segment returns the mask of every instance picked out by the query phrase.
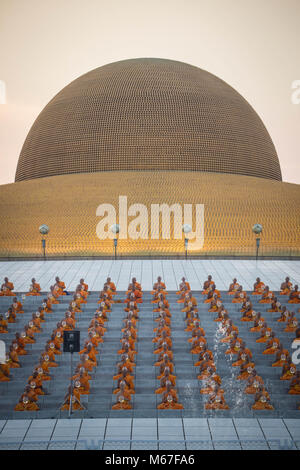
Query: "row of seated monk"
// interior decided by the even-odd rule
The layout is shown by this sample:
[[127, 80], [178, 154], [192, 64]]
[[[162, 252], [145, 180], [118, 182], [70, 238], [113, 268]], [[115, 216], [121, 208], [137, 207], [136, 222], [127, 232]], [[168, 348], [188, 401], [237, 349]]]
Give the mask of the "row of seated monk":
[[[28, 343], [29, 342], [34, 340], [31, 333], [30, 328], [35, 332], [41, 331], [40, 322], [44, 320], [44, 313], [51, 313], [51, 304], [54, 303], [58, 303], [58, 298], [60, 295], [64, 295], [64, 284], [56, 277], [56, 281], [60, 282], [60, 286], [61, 291], [54, 298], [52, 294], [52, 289], [50, 289], [50, 294], [47, 299], [50, 304], [50, 306], [42, 304], [37, 313], [37, 314], [26, 328], [29, 329], [28, 334], [25, 334]], [[74, 319], [71, 314], [82, 310], [80, 308], [81, 303], [86, 303], [87, 291], [87, 285], [85, 284], [82, 278], [74, 296], [74, 300], [70, 304], [70, 310], [66, 314], [66, 319], [62, 321], [61, 328], [75, 328]], [[166, 322], [167, 315], [164, 311], [168, 306], [166, 295], [165, 286], [160, 277], [154, 287], [154, 298], [153, 302], [157, 304], [160, 314], [159, 318], [162, 323]], [[140, 286], [134, 277], [127, 291], [127, 297], [124, 302], [127, 304], [125, 310], [132, 312], [137, 308], [137, 304], [142, 302], [142, 292]], [[113, 301], [112, 299], [115, 289], [108, 285], [112, 281], [108, 278], [99, 299], [101, 315], [106, 315], [105, 312], [110, 306]], [[187, 290], [190, 292], [189, 296], [193, 299], [188, 301], [184, 300], [185, 306], [183, 310], [187, 313], [193, 308], [195, 310], [194, 298], [191, 296], [189, 283], [188, 285], [183, 277], [178, 294], [180, 297], [179, 303], [185, 297], [181, 295]], [[278, 348], [273, 348], [278, 342], [270, 330], [269, 328], [264, 332], [265, 325], [257, 325], [265, 334], [261, 334], [262, 339], [265, 335], [269, 340], [269, 345], [266, 349], [279, 353], [282, 348], [280, 344]], [[293, 371], [294, 365], [291, 365], [289, 373], [293, 375]], [[4, 382], [7, 378], [7, 375], [4, 373], [2, 378]], [[24, 334], [27, 331], [22, 333], [21, 340], [24, 339]], [[225, 313], [227, 312], [223, 312], [223, 322]], [[18, 339], [17, 332], [15, 341]], [[3, 366], [7, 367], [7, 363]], [[14, 347], [15, 351], [18, 348]], [[130, 309], [134, 306], [133, 310]], [[12, 360], [10, 357], [8, 360]]]

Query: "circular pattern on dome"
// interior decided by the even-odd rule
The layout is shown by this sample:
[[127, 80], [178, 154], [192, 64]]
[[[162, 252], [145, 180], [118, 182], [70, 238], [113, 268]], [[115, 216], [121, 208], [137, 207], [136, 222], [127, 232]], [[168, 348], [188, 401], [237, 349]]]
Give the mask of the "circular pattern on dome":
[[32, 127], [22, 148], [16, 173], [16, 181], [64, 174], [122, 170], [186, 170], [238, 174], [281, 180], [281, 171], [275, 148], [265, 127], [258, 115], [244, 98], [228, 84], [206, 71], [184, 63], [170, 60], [145, 58], [128, 60], [112, 63], [93, 70], [73, 81], [54, 97], [39, 115]]

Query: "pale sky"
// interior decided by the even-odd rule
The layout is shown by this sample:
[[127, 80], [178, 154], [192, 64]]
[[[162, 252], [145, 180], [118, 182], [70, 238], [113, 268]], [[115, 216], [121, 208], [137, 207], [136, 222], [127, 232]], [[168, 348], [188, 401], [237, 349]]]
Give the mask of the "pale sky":
[[[0, 184], [10, 183], [14, 181], [16, 167], [20, 151], [27, 134], [35, 119], [50, 99], [72, 80], [92, 69], [119, 60], [141, 57], [156, 57], [183, 61], [213, 73], [237, 90], [253, 107], [262, 119], [271, 136], [279, 157], [284, 181], [300, 184], [300, 104], [292, 104], [292, 83], [298, 81], [300, 99], [300, 25], [300, 0], [49, 0], [0, 0], [0, 81], [4, 82], [6, 91], [5, 104], [0, 104]], [[0, 84], [0, 103], [3, 102], [3, 87]]]

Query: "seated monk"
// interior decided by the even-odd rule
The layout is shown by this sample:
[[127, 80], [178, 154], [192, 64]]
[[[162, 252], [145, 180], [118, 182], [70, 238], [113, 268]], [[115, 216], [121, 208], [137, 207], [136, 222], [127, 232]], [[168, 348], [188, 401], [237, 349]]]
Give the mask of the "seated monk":
[[213, 354], [211, 350], [209, 350], [207, 344], [203, 344], [202, 350], [199, 354], [198, 359], [194, 364], [194, 366], [200, 366], [203, 361], [209, 361], [207, 360], [213, 361]]
[[204, 282], [203, 287], [202, 295], [207, 295], [210, 289], [213, 285], [215, 285], [214, 281], [212, 280], [212, 276], [210, 275], [208, 275], [208, 279]]
[[164, 357], [164, 355], [167, 355], [170, 361], [174, 360], [173, 359], [173, 353], [168, 347], [168, 345], [165, 341], [162, 345], [162, 350], [159, 354], [158, 359], [155, 363], [154, 365], [156, 366], [160, 366], [162, 361]]
[[65, 317], [64, 321], [66, 325], [63, 330], [70, 331], [76, 328], [76, 320], [73, 318], [72, 313], [73, 312], [68, 311], [66, 312], [65, 313]]
[[227, 319], [229, 318], [228, 313], [228, 312], [225, 308], [223, 304], [221, 304], [220, 308], [218, 308], [217, 312], [217, 314], [216, 319], [215, 317], [213, 321], [216, 322], [222, 322], [225, 318]]
[[21, 334], [17, 332], [15, 335], [16, 338], [13, 342], [15, 350], [17, 352], [18, 356], [21, 355], [27, 355], [27, 351], [25, 349], [26, 344], [24, 340], [24, 338]]
[[159, 366], [159, 374], [157, 377], [158, 381], [159, 380], [165, 375], [166, 369], [171, 375], [174, 371], [174, 366], [172, 362], [170, 360], [168, 356], [169, 355], [165, 355]]
[[126, 326], [129, 321], [130, 321], [132, 325], [136, 328], [137, 326], [137, 322], [140, 320], [134, 316], [133, 311], [129, 311], [123, 321], [123, 324], [124, 322]]
[[3, 315], [0, 315], [0, 333], [4, 334], [7, 333], [8, 333], [8, 322], [4, 317]]
[[250, 331], [253, 332], [261, 331], [264, 327], [264, 325], [266, 325], [265, 319], [262, 317], [260, 312], [257, 312], [255, 316], [254, 325], [251, 329], [250, 327]]
[[256, 277], [256, 282], [254, 284], [254, 291], [253, 289], [252, 295], [262, 295], [263, 292], [265, 288], [265, 284], [261, 281], [259, 277], [257, 279]]
[[259, 386], [257, 393], [255, 395], [254, 400], [254, 404], [252, 405], [252, 409], [257, 410], [273, 410], [274, 408], [270, 403], [270, 398], [268, 394], [268, 393], [263, 386]]
[[45, 346], [45, 350], [46, 351], [42, 352], [41, 356], [46, 363], [48, 367], [58, 367], [59, 364], [55, 361], [55, 357], [54, 353], [48, 344]]
[[231, 319], [230, 318], [228, 324], [224, 327], [225, 337], [219, 340], [220, 343], [231, 343], [231, 341], [236, 340], [238, 337], [238, 330], [236, 326], [234, 325], [233, 324]]
[[79, 282], [80, 285], [82, 290], [84, 290], [87, 294], [88, 295], [89, 295], [88, 288], [88, 284], [85, 283], [83, 278], [81, 278]]
[[26, 325], [24, 326], [24, 330], [21, 334], [21, 335], [24, 339], [24, 342], [27, 344], [32, 344], [36, 342], [36, 341], [34, 337], [34, 332], [32, 328], [33, 324], [33, 322], [29, 321], [28, 325]]
[[241, 345], [238, 353], [237, 360], [233, 363], [232, 364], [233, 367], [240, 366], [250, 359], [252, 359], [252, 353], [248, 347], [247, 349], [244, 340]]
[[101, 330], [97, 330], [95, 326], [95, 328], [89, 328], [88, 333], [88, 341], [92, 343], [95, 347], [95, 348], [100, 344], [98, 343], [103, 343], [103, 337], [104, 333], [102, 328], [99, 326], [98, 328]]
[[96, 354], [98, 353], [92, 343], [88, 342], [80, 352], [79, 350], [79, 354], [81, 355], [83, 354], [88, 356], [89, 362], [90, 360], [95, 368], [97, 365], [97, 361]]
[[137, 352], [135, 349], [131, 349], [129, 342], [125, 340], [125, 341], [122, 342], [122, 347], [118, 352], [118, 354], [127, 354], [131, 362], [134, 362], [134, 355], [138, 353]]
[[294, 377], [291, 381], [288, 393], [294, 395], [299, 395], [300, 393], [300, 371], [296, 371], [296, 373]]
[[167, 387], [167, 383], [170, 383], [174, 388], [176, 385], [176, 376], [171, 374], [170, 371], [170, 370], [167, 366], [166, 368], [160, 379], [160, 387], [155, 390], [155, 394], [160, 394], [165, 392]]
[[297, 371], [296, 372], [296, 368], [295, 364], [292, 363], [292, 361], [291, 357], [288, 357], [285, 364], [284, 364], [282, 369], [282, 373], [280, 377], [280, 380], [290, 380], [294, 378]]
[[180, 284], [179, 285], [179, 291], [176, 292], [176, 295], [180, 295], [184, 294], [184, 295], [190, 291], [191, 290], [190, 285], [186, 280], [185, 277], [183, 277]]
[[240, 285], [237, 281], [237, 280], [238, 279], [234, 278], [232, 283], [229, 286], [228, 295], [234, 295], [237, 291]]
[[165, 321], [164, 319], [160, 321], [157, 328], [153, 328], [155, 329], [152, 331], [156, 332], [156, 337], [151, 341], [154, 342], [158, 342], [160, 337], [162, 336], [163, 332], [167, 332], [166, 333], [167, 336], [171, 336], [171, 331], [170, 327], [167, 326]]
[[49, 297], [44, 299], [43, 300], [42, 304], [43, 312], [46, 313], [53, 313], [52, 307], [52, 303]]
[[[91, 322], [88, 331], [91, 331], [96, 333], [98, 338], [103, 338], [104, 334], [106, 330], [107, 329], [103, 327], [103, 323], [102, 325], [98, 320], [95, 320], [93, 323], [93, 327]], [[104, 341], [99, 341], [102, 342]]]
[[166, 331], [163, 331], [161, 337], [158, 339], [157, 344], [157, 348], [152, 352], [155, 354], [160, 354], [163, 350], [165, 346], [164, 345], [165, 343], [170, 351], [172, 347], [172, 341], [170, 337], [168, 336]]
[[[214, 388], [215, 384], [221, 386], [221, 379], [219, 375], [215, 372], [212, 372], [210, 376], [207, 377], [207, 379], [205, 379], [203, 387], [200, 390], [200, 394], [210, 394], [214, 392]], [[224, 393], [224, 389], [220, 389], [220, 393]]]
[[286, 322], [288, 320], [290, 313], [287, 309], [287, 307], [285, 306], [283, 306], [281, 311], [281, 315], [277, 320], [277, 322]]
[[17, 297], [14, 297], [13, 302], [11, 306], [12, 310], [13, 308], [14, 313], [19, 314], [23, 314], [24, 312], [22, 303], [19, 301], [18, 301]]
[[288, 303], [295, 304], [299, 304], [300, 302], [300, 292], [298, 288], [298, 285], [295, 285], [293, 290], [290, 292], [289, 297]]
[[78, 375], [74, 382], [74, 388], [78, 390], [80, 393], [80, 395], [89, 395], [90, 393], [90, 386], [89, 381], [87, 375], [84, 371], [81, 371]]
[[68, 294], [66, 290], [65, 292], [64, 289], [66, 289], [65, 283], [63, 281], [62, 282], [58, 276], [55, 279], [55, 287], [58, 287], [58, 294], [59, 296], [63, 295], [67, 295]]
[[39, 408], [36, 402], [32, 399], [28, 393], [24, 392], [19, 400], [18, 404], [15, 406], [14, 410], [17, 411], [37, 411], [40, 409]]
[[55, 334], [56, 333], [52, 333], [52, 334], [49, 341], [47, 343], [55, 355], [61, 355], [62, 353], [60, 350], [60, 343], [57, 338]]
[[245, 300], [247, 296], [247, 295], [246, 291], [243, 291], [243, 287], [244, 286], [240, 285], [234, 295], [232, 301], [232, 303], [243, 303]]
[[125, 306], [124, 311], [128, 312], [131, 311], [135, 311], [139, 312], [139, 308], [138, 308], [136, 299], [133, 293], [132, 295], [131, 293], [130, 297], [125, 299], [124, 303], [128, 304]]
[[220, 387], [216, 382], [212, 387], [214, 391], [209, 394], [209, 398], [205, 405], [205, 409], [229, 409], [228, 405], [227, 405], [223, 394]]
[[183, 308], [181, 311], [186, 313], [191, 311], [193, 309], [194, 311], [198, 311], [197, 306], [197, 302], [195, 298], [190, 291], [188, 294], [187, 293], [185, 299], [184, 303]]
[[50, 286], [50, 291], [47, 296], [51, 303], [54, 304], [59, 304], [59, 298], [60, 294], [59, 293], [60, 291], [58, 286], [56, 285], [54, 286]]
[[121, 356], [121, 360], [118, 364], [117, 362], [117, 368], [118, 374], [121, 374], [123, 368], [126, 368], [129, 373], [133, 373], [133, 368], [137, 365], [133, 362], [131, 362], [127, 354], [122, 354]]
[[242, 305], [241, 311], [243, 314], [240, 320], [250, 322], [248, 321], [253, 321], [253, 314], [252, 316], [253, 310], [253, 306], [249, 296], [247, 296], [244, 303]]
[[250, 357], [248, 356], [246, 360], [240, 367], [240, 373], [237, 377], [237, 380], [247, 380], [252, 373], [255, 367], [255, 364], [252, 362], [251, 361]]
[[171, 316], [169, 309], [169, 303], [167, 299], [163, 299], [165, 300], [160, 300], [157, 304], [156, 308], [153, 309], [153, 312], [158, 312], [162, 310], [164, 310], [166, 313], [168, 317], [172, 317]]
[[80, 303], [87, 303], [88, 292], [86, 291], [85, 290], [81, 284], [78, 284], [76, 288], [75, 293], [77, 297], [80, 301]]
[[212, 374], [216, 372], [216, 367], [214, 361], [210, 360], [205, 360], [201, 362], [199, 372], [201, 373], [197, 376], [198, 380], [205, 380], [209, 378]]
[[270, 337], [270, 338], [266, 346], [266, 348], [263, 352], [263, 354], [274, 354], [279, 350], [280, 346], [280, 341], [276, 336], [275, 338], [275, 334], [272, 330]]
[[217, 290], [215, 284], [213, 284], [209, 289], [207, 294], [207, 298], [204, 301], [204, 303], [212, 303], [210, 302], [214, 299], [221, 299], [221, 295], [219, 290]]
[[73, 297], [73, 298], [69, 305], [69, 311], [77, 313], [82, 313], [81, 304], [80, 300], [77, 296], [76, 293]]
[[37, 313], [33, 313], [32, 315], [32, 319], [30, 323], [32, 322], [33, 325], [31, 327], [34, 333], [38, 333], [42, 331], [41, 323], [41, 319], [35, 314]]
[[37, 283], [34, 277], [31, 282], [31, 284], [29, 288], [29, 292], [25, 295], [28, 296], [40, 296], [40, 293], [41, 289], [40, 284]]
[[142, 291], [142, 288], [140, 282], [139, 284], [134, 276], [131, 281], [131, 286], [135, 287], [133, 288], [140, 291]]
[[238, 336], [236, 332], [233, 332], [233, 336], [229, 343], [229, 347], [228, 348], [225, 352], [225, 355], [234, 355], [239, 353], [242, 343], [243, 345], [243, 340], [240, 338]]
[[117, 380], [117, 386], [116, 388], [113, 392], [113, 394], [117, 394], [120, 390], [120, 387], [121, 383], [124, 383], [124, 388], [131, 394], [135, 394], [134, 385], [134, 378], [128, 372], [126, 368], [124, 369], [123, 369], [120, 375]]
[[187, 326], [184, 331], [192, 331], [194, 327], [196, 322], [200, 322], [200, 320], [199, 313], [195, 311], [192, 309], [189, 313], [191, 314], [186, 318], [183, 320], [186, 322]]
[[158, 290], [157, 292], [156, 290], [153, 296], [153, 300], [152, 298], [151, 302], [153, 304], [166, 300], [167, 296], [167, 292], [162, 290]]
[[274, 301], [274, 297], [275, 297], [273, 292], [271, 290], [270, 292], [269, 286], [266, 286], [263, 292], [261, 299], [260, 298], [259, 303], [272, 303]]
[[157, 409], [183, 409], [183, 405], [179, 403], [178, 404], [178, 399], [176, 391], [175, 391], [170, 382], [166, 382], [166, 390], [162, 395], [162, 399], [161, 403], [157, 406]]
[[278, 301], [277, 297], [274, 297], [271, 303], [271, 308], [266, 310], [269, 312], [281, 312], [282, 306], [280, 302]]
[[280, 295], [289, 295], [292, 289], [292, 284], [289, 277], [286, 277], [284, 282], [281, 284], [280, 291]]
[[256, 340], [257, 343], [265, 343], [265, 342], [269, 341], [272, 332], [271, 328], [267, 327], [267, 323], [265, 321], [260, 331], [260, 337], [257, 339]]
[[122, 348], [120, 351], [121, 354], [123, 352], [123, 348], [125, 344], [128, 344], [131, 350], [135, 350], [135, 339], [133, 339], [128, 331], [126, 331], [123, 333], [123, 337], [120, 339], [121, 345], [122, 343]]
[[192, 335], [191, 338], [188, 339], [188, 342], [192, 342], [194, 337], [198, 336], [197, 335], [197, 332], [200, 331], [201, 335], [204, 336], [205, 336], [205, 332], [203, 328], [201, 327], [200, 326], [200, 322], [198, 321], [196, 321], [194, 327], [192, 331]]
[[63, 343], [63, 335], [64, 329], [61, 322], [58, 322], [56, 326], [57, 326], [57, 328], [53, 330], [54, 335], [55, 333], [56, 339], [60, 344]]
[[41, 322], [45, 322], [45, 318], [44, 314], [43, 307], [40, 306], [35, 313], [37, 318], [39, 318]]
[[77, 364], [75, 371], [75, 374], [70, 378], [74, 381], [77, 380], [81, 375], [89, 380], [91, 380], [91, 376], [89, 374], [87, 370], [82, 364], [82, 362], [81, 362]]
[[137, 338], [137, 329], [130, 320], [127, 320], [127, 321], [124, 328], [121, 329], [121, 331], [123, 334], [126, 330], [128, 333], [130, 335], [128, 336], [133, 338], [133, 340], [136, 340]]
[[247, 380], [246, 386], [244, 392], [246, 394], [256, 394], [258, 390], [260, 385], [264, 386], [264, 382], [261, 376], [258, 375], [255, 369], [254, 368], [252, 372], [249, 376]]
[[39, 377], [42, 381], [47, 380], [51, 380], [51, 377], [49, 369], [49, 363], [47, 360], [46, 361], [42, 355], [36, 368], [35, 369], [39, 374], [40, 377]]
[[200, 330], [198, 330], [196, 335], [193, 339], [191, 346], [190, 353], [193, 354], [198, 354], [201, 352], [203, 343], [205, 343], [207, 342], [205, 338], [202, 334]]
[[78, 368], [82, 367], [84, 368], [86, 372], [92, 372], [95, 365], [94, 364], [89, 358], [87, 354], [82, 354], [80, 358], [80, 362], [77, 366]]
[[8, 354], [6, 357], [7, 359], [5, 363], [0, 363], [0, 382], [6, 382], [10, 381], [11, 376], [10, 375], [10, 367], [8, 359]]
[[99, 300], [98, 303], [101, 303], [101, 301], [107, 301], [107, 303], [110, 309], [111, 303], [114, 303], [113, 298], [113, 294], [110, 290], [107, 285], [104, 285], [104, 286], [101, 292], [100, 290], [99, 296]]
[[108, 277], [106, 281], [105, 286], [107, 286], [112, 295], [116, 295], [117, 294], [116, 289], [116, 287], [114, 283], [112, 282], [110, 277]]
[[171, 323], [170, 317], [168, 317], [164, 310], [161, 310], [159, 313], [158, 317], [156, 317], [154, 321], [157, 322], [162, 322], [160, 321], [164, 320], [165, 324], [170, 327]]
[[6, 277], [4, 278], [4, 282], [1, 286], [0, 292], [0, 296], [15, 296], [15, 294], [13, 292], [14, 287], [13, 283], [9, 282], [8, 278]]
[[276, 353], [275, 361], [272, 363], [272, 367], [283, 367], [287, 362], [290, 356], [289, 351], [286, 349], [284, 349], [282, 344], [280, 342], [280, 345]]
[[43, 387], [42, 382], [42, 381], [39, 377], [39, 375], [37, 371], [36, 371], [29, 377], [28, 382], [28, 384], [31, 390], [33, 390], [36, 396], [39, 395], [46, 395], [48, 394], [47, 390]]
[[283, 330], [286, 332], [294, 332], [297, 330], [298, 326], [298, 321], [296, 317], [294, 312], [291, 312], [289, 318], [287, 322], [287, 325], [285, 329]]
[[8, 364], [10, 368], [20, 368], [21, 366], [17, 352], [14, 344], [11, 344], [9, 348], [8, 359]]
[[80, 392], [76, 387], [70, 385], [68, 388], [68, 392], [65, 396], [63, 406], [62, 404], [61, 410], [69, 410], [70, 408], [70, 400], [72, 403], [72, 410], [82, 410], [84, 409], [82, 405], [81, 406], [80, 397], [81, 393]]
[[157, 280], [158, 281], [154, 283], [152, 292], [151, 293], [152, 295], [156, 293], [158, 291], [164, 291], [166, 290], [166, 286], [164, 282], [162, 282], [162, 280], [161, 276], [158, 276]]
[[213, 297], [210, 303], [210, 307], [208, 311], [211, 312], [218, 312], [223, 305], [221, 300], [218, 297], [216, 293], [215, 294], [214, 292]]
[[126, 293], [127, 297], [125, 301], [126, 302], [132, 298], [133, 297], [137, 303], [141, 303], [143, 302], [142, 297], [142, 293], [139, 289], [138, 291], [133, 285], [128, 290]]
[[112, 407], [113, 410], [128, 409], [132, 409], [132, 406], [130, 402], [131, 400], [131, 393], [127, 390], [126, 390], [124, 381], [121, 381], [120, 384], [119, 391], [116, 395], [116, 402]]

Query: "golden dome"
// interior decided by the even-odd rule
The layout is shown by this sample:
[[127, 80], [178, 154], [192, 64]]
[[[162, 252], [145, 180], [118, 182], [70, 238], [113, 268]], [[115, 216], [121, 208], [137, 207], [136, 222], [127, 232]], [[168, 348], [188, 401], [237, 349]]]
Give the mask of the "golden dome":
[[91, 173], [107, 171], [156, 170], [172, 170], [240, 174], [281, 181], [281, 172], [277, 154], [271, 139], [259, 116], [242, 96], [226, 83], [208, 72], [181, 62], [162, 59], [143, 58], [126, 60], [109, 64], [91, 71], [75, 80], [55, 96], [39, 115], [32, 127], [22, 148], [16, 172], [16, 181], [75, 173]]

